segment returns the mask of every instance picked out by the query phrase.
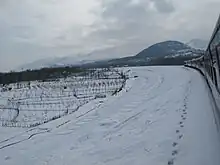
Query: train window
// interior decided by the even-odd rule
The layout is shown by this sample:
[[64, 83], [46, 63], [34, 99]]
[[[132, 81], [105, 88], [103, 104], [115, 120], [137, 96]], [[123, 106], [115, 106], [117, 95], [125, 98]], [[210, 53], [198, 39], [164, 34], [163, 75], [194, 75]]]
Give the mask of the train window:
[[220, 58], [220, 43], [217, 47], [217, 53]]
[[213, 40], [211, 46], [212, 44], [212, 48], [215, 47], [220, 44], [220, 31], [219, 29], [215, 36]]
[[[220, 27], [219, 29], [220, 25], [220, 16], [219, 19], [217, 23], [214, 32], [215, 30], [214, 35], [215, 35], [210, 45], [211, 47], [211, 49], [215, 49], [216, 46], [220, 44]], [[217, 33], [216, 31], [217, 29]]]

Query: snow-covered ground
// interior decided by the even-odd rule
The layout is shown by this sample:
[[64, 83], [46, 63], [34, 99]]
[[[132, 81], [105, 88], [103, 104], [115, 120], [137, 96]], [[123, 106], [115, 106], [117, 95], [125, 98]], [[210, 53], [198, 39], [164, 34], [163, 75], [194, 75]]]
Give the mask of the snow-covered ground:
[[66, 78], [60, 78], [55, 80], [41, 81], [37, 81], [14, 83], [10, 84], [0, 87], [0, 126], [17, 127], [31, 127], [39, 125], [61, 117], [67, 115], [76, 111], [82, 106], [87, 103], [97, 98], [104, 97], [115, 94], [122, 89], [125, 84], [126, 80], [126, 76], [130, 76], [126, 73], [124, 74], [122, 70], [116, 69], [107, 69], [97, 69], [94, 71], [87, 73], [81, 76], [70, 76]]
[[136, 77], [128, 80], [125, 89], [116, 95], [101, 99], [96, 99], [80, 107], [79, 110], [71, 114], [45, 124], [32, 128], [14, 128], [0, 127], [0, 164], [9, 165], [70, 165], [74, 164], [79, 165], [172, 165], [220, 165], [220, 138], [216, 122], [217, 118], [213, 112], [214, 108], [207, 85], [200, 74], [196, 71], [182, 67], [139, 67], [137, 68], [131, 68], [131, 76]]

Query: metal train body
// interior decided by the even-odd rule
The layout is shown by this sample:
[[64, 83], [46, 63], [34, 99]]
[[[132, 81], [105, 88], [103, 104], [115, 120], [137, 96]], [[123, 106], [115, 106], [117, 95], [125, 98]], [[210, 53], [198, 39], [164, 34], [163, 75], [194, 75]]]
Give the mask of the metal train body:
[[206, 78], [211, 80], [216, 87], [219, 92], [220, 90], [220, 14], [219, 17], [213, 33], [210, 41], [206, 50], [206, 51], [201, 57], [190, 60], [185, 62], [185, 66], [192, 67], [200, 70]]

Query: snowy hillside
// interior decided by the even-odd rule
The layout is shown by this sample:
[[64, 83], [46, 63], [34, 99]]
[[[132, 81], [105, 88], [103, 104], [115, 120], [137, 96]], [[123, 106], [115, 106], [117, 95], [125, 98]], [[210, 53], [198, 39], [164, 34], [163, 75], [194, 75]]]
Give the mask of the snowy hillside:
[[143, 62], [146, 66], [152, 59], [159, 58], [165, 58], [170, 57], [174, 58], [183, 57], [191, 57], [201, 55], [202, 51], [197, 49], [196, 47], [189, 47], [196, 42], [192, 42], [188, 45], [178, 41], [167, 41], [156, 43], [141, 51], [137, 54], [133, 56], [128, 56], [132, 53], [127, 52], [127, 57], [117, 58], [121, 56], [126, 52], [120, 52], [120, 48], [110, 49], [95, 51], [89, 54], [85, 55], [79, 54], [81, 55], [75, 55], [63, 57], [57, 57], [38, 60], [28, 64], [26, 64], [20, 67], [19, 70], [24, 69], [38, 69], [44, 67], [51, 67], [74, 66], [79, 66], [106, 67], [110, 65], [116, 66], [133, 65], [143, 65]]
[[125, 69], [130, 70], [129, 74], [130, 79], [126, 83], [125, 88], [115, 96], [108, 96], [105, 98], [96, 99], [82, 106], [75, 112], [53, 121], [33, 128], [18, 128], [0, 127], [0, 163], [6, 165], [21, 165], [25, 164], [38, 165], [70, 165], [74, 164], [79, 165], [182, 165], [219, 165], [220, 159], [219, 155], [220, 149], [219, 134], [215, 122], [212, 103], [207, 86], [205, 82], [198, 72], [182, 67], [139, 67]]
[[88, 60], [86, 56], [69, 56], [65, 57], [58, 57], [42, 59], [35, 61], [34, 62], [25, 64], [19, 67], [18, 70], [24, 69], [22, 70], [31, 69], [38, 69], [46, 67], [55, 67], [72, 66], [76, 66], [85, 64], [94, 62], [94, 60]]
[[208, 45], [208, 41], [200, 39], [193, 39], [187, 43], [186, 44], [191, 47], [197, 49], [199, 49], [206, 50], [206, 49]]
[[202, 50], [190, 48], [188, 49], [180, 50], [173, 53], [169, 54], [166, 56], [164, 57], [166, 58], [170, 58], [170, 57], [174, 58], [181, 57], [196, 57], [202, 54], [203, 53], [205, 52]]
[[192, 49], [189, 46], [182, 43], [178, 41], [167, 41], [163, 42], [157, 43], [145, 49], [136, 55], [136, 57], [149, 57], [154, 58], [159, 57], [163, 57], [167, 56], [171, 54], [174, 54], [179, 51], [190, 50]]

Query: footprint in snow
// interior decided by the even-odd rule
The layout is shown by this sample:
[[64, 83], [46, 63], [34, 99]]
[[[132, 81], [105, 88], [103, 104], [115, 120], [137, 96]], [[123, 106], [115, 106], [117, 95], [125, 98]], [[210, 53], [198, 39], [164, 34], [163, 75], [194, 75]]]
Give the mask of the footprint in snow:
[[174, 156], [178, 154], [178, 150], [173, 150], [172, 152], [172, 156]]
[[76, 148], [74, 146], [70, 148], [70, 150], [74, 150]]
[[6, 156], [4, 159], [6, 160], [10, 160], [12, 158], [10, 156]]
[[176, 130], [176, 133], [179, 133], [180, 131], [181, 130]]
[[179, 135], [178, 138], [178, 139], [182, 139], [183, 135]]
[[172, 159], [168, 161], [168, 165], [173, 165], [174, 163], [174, 159]]
[[172, 146], [174, 147], [178, 145], [178, 143], [177, 142], [173, 142]]

